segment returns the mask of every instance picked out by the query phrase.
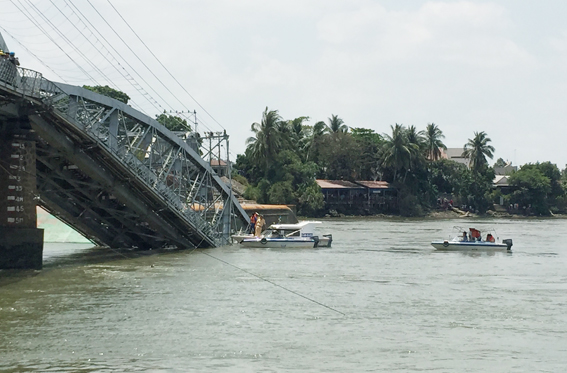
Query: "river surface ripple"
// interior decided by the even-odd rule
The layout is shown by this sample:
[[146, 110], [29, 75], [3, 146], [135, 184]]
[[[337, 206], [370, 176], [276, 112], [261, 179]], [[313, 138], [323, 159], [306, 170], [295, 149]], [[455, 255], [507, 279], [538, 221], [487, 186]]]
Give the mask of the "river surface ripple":
[[[446, 220], [344, 219], [324, 221], [323, 231], [334, 234], [333, 248], [305, 250], [242, 249], [235, 245], [206, 250], [144, 253], [93, 248], [84, 244], [45, 244], [45, 270], [38, 272], [0, 271], [0, 370], [10, 372], [30, 371], [111, 372], [119, 371], [280, 372], [440, 371], [451, 372], [562, 372], [567, 370], [567, 251], [567, 220]], [[435, 239], [445, 238], [454, 224], [469, 227], [495, 226], [502, 238], [514, 238], [513, 253], [466, 253], [436, 251], [428, 244]]]

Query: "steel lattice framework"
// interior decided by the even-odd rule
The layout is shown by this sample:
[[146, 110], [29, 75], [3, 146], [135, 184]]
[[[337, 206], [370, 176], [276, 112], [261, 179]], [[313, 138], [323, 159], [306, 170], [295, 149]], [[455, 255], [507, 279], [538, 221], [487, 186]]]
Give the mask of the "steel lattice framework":
[[196, 139], [190, 136], [182, 137], [170, 131], [153, 119], [121, 102], [79, 87], [48, 81], [38, 72], [13, 66], [5, 61], [0, 61], [0, 115], [10, 120], [28, 120], [37, 135], [37, 182], [40, 205], [98, 244], [113, 247], [132, 247], [149, 248], [173, 245], [180, 247], [207, 247], [225, 244], [231, 231], [247, 224], [247, 215], [233, 195], [229, 186], [218, 177], [208, 162], [200, 157]]

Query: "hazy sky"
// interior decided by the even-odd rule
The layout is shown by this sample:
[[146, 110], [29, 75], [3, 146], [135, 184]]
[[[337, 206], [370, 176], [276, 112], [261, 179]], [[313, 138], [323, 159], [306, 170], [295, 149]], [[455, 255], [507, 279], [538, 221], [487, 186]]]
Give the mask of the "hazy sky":
[[196, 110], [200, 124], [198, 130], [228, 130], [233, 157], [244, 151], [251, 123], [259, 121], [265, 108], [278, 110], [284, 120], [309, 115], [311, 124], [337, 114], [350, 127], [370, 128], [379, 133], [390, 133], [390, 126], [398, 123], [423, 129], [433, 121], [445, 134], [447, 147], [461, 147], [478, 131], [486, 131], [496, 149], [494, 161], [500, 157], [518, 164], [549, 160], [562, 169], [567, 162], [565, 137], [567, 73], [567, 2], [558, 0], [534, 1], [444, 1], [294, 0], [278, 1], [256, 0], [221, 1], [161, 0], [113, 0], [112, 4], [169, 71], [177, 81], [156, 61], [106, 0], [93, 0], [72, 4], [67, 0], [38, 1], [0, 0], [0, 31], [11, 49], [19, 55], [22, 66], [41, 71], [48, 79], [76, 84], [109, 84], [127, 92], [133, 99], [133, 105], [152, 116], [164, 110]]

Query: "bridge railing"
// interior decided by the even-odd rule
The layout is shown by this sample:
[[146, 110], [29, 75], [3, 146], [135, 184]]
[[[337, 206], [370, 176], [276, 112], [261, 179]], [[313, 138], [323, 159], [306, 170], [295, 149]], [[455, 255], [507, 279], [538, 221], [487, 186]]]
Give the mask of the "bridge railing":
[[55, 95], [64, 93], [54, 83], [44, 78], [42, 74], [36, 71], [20, 67], [15, 65], [5, 58], [0, 58], [0, 84], [15, 91], [23, 96], [29, 96], [43, 100], [47, 100]]

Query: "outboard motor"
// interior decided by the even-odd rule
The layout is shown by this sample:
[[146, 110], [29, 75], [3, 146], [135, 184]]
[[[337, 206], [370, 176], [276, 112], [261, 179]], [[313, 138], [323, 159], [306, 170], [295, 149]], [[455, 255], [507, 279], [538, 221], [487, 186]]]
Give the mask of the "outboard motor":
[[317, 236], [313, 236], [312, 238], [314, 242], [314, 248], [317, 248], [319, 243], [319, 237]]
[[513, 244], [512, 239], [506, 239], [502, 240], [503, 243], [507, 245], [507, 250], [510, 251]]

